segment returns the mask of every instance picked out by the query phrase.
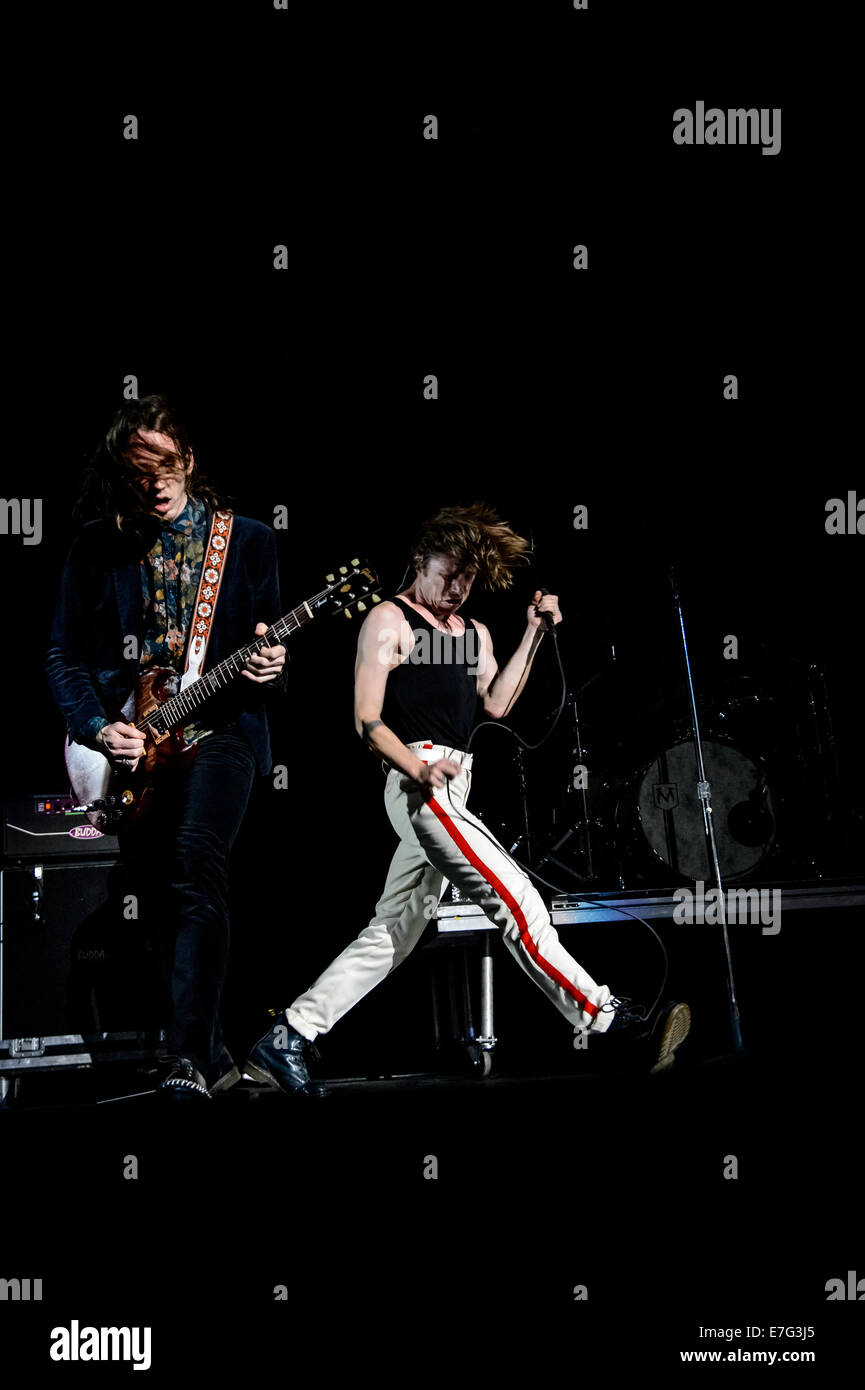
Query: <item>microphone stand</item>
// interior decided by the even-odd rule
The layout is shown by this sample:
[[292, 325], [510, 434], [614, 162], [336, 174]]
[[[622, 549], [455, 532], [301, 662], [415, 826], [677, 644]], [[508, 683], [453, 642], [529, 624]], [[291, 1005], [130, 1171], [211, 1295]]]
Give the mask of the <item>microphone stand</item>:
[[673, 594], [673, 603], [678, 615], [686, 675], [691, 706], [692, 722], [698, 777], [697, 791], [702, 808], [708, 858], [712, 866], [717, 890], [726, 960], [728, 998], [734, 1047], [736, 1053], [743, 1053], [742, 1032], [734, 979], [728, 928], [725, 897], [723, 889], [714, 828], [710, 784], [706, 777], [684, 618], [673, 565], [669, 570], [669, 578]]

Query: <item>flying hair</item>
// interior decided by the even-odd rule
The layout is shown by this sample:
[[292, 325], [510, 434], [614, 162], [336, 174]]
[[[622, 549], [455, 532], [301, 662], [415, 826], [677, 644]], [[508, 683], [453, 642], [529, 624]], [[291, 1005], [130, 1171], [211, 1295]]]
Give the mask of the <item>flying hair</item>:
[[485, 502], [477, 501], [469, 505], [443, 508], [423, 522], [412, 546], [412, 559], [418, 569], [423, 569], [431, 556], [437, 554], [449, 556], [468, 568], [474, 569], [490, 589], [507, 589], [513, 584], [513, 571], [520, 565], [528, 563], [529, 541], [519, 535]]

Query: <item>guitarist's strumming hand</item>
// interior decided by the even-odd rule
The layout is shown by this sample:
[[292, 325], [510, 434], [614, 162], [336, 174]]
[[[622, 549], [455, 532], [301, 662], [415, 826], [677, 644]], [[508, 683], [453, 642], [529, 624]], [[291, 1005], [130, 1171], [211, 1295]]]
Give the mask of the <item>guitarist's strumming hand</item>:
[[[271, 647], [263, 647], [259, 653], [254, 653], [247, 659], [241, 672], [246, 678], [259, 683], [265, 683], [274, 679], [281, 673], [285, 662], [285, 648], [282, 644]], [[262, 636], [268, 629], [265, 623], [261, 622], [256, 625], [255, 636]]]
[[144, 743], [141, 733], [132, 725], [117, 721], [104, 726], [95, 737], [96, 744], [116, 763], [132, 772], [144, 751]]

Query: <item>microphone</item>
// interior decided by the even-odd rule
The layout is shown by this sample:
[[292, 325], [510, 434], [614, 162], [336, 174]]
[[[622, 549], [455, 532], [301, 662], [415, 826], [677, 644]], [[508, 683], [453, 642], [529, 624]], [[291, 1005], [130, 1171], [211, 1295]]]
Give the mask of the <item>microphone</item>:
[[[551, 614], [544, 612], [539, 614], [543, 621], [545, 630], [556, 636], [556, 625], [553, 620]], [[551, 592], [546, 588], [541, 588], [541, 593], [543, 597]]]

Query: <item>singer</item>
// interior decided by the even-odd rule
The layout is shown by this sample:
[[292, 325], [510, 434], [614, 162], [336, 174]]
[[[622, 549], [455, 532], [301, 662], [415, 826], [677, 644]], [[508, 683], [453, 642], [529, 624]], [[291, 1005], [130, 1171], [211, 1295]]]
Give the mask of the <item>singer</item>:
[[[522, 692], [546, 630], [562, 621], [556, 596], [536, 589], [526, 611], [526, 628], [517, 649], [503, 667], [498, 666], [487, 626], [460, 613], [477, 578], [493, 589], [507, 589], [529, 546], [488, 505], [444, 508], [424, 523], [410, 550], [414, 578], [398, 595], [374, 608], [360, 629], [355, 673], [355, 728], [388, 769], [384, 795], [387, 814], [399, 839], [382, 894], [368, 925], [303, 994], [297, 997], [253, 1048], [244, 1070], [290, 1095], [319, 1097], [325, 1088], [310, 1079], [305, 1050], [405, 959], [427, 927], [430, 900], [436, 903], [450, 880], [495, 923], [514, 958], [576, 1032], [600, 1035], [615, 1031], [653, 1071], [667, 1068], [690, 1027], [688, 1005], [668, 1003], [651, 1019], [595, 982], [562, 946], [539, 892], [483, 824], [467, 808], [473, 757], [466, 749], [478, 718], [504, 718]], [[426, 660], [413, 659], [415, 651], [425, 651]]]
[[[46, 674], [72, 741], [100, 751], [114, 765], [132, 774], [145, 747], [132, 715], [121, 716], [127, 698], [156, 668], [180, 674], [186, 669], [192, 629], [200, 631], [202, 613], [213, 621], [201, 659], [204, 671], [265, 632], [281, 613], [274, 532], [259, 522], [228, 513], [220, 497], [200, 474], [183, 429], [163, 396], [131, 400], [118, 412], [87, 474], [77, 509], [80, 518], [95, 514], [73, 543], [62, 577], [46, 663]], [[239, 1080], [239, 1073], [222, 1040], [219, 1009], [229, 950], [228, 858], [248, 803], [254, 776], [272, 770], [265, 702], [272, 691], [284, 689], [285, 648], [280, 644], [251, 654], [235, 683], [210, 702], [183, 729], [183, 749], [155, 776], [146, 814], [121, 836], [121, 850], [139, 901], [139, 914], [163, 952], [170, 1059], [159, 1093], [170, 1100], [201, 1100]], [[227, 541], [223, 518], [232, 515]]]

